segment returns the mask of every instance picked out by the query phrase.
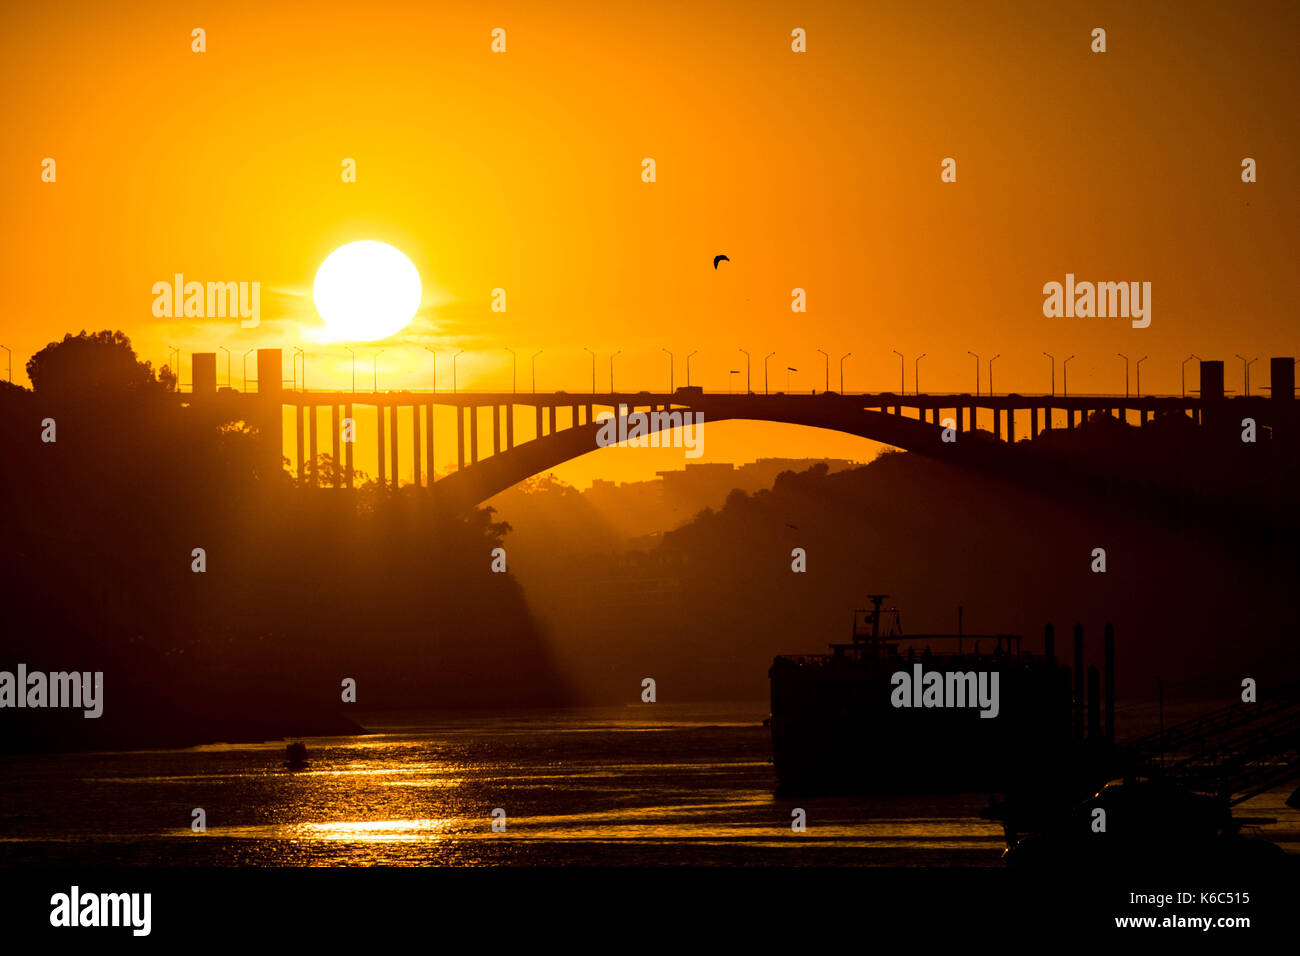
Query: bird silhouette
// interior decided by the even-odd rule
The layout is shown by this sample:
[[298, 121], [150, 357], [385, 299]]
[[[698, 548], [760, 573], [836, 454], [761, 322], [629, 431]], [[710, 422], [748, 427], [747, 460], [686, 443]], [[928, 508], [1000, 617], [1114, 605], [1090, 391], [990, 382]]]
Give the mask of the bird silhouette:
[[713, 265], [716, 270], [720, 261], [730, 261], [728, 256], [724, 255], [716, 255], [713, 260]]

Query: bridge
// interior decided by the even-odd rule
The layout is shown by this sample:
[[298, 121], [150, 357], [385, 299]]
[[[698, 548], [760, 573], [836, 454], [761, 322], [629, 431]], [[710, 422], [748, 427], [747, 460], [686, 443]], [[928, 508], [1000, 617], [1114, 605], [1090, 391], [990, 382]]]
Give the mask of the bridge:
[[[829, 429], [969, 467], [1003, 469], [1017, 458], [1017, 440], [1035, 437], [1061, 420], [1066, 429], [1076, 428], [1092, 414], [1103, 413], [1140, 428], [1167, 416], [1178, 416], [1194, 426], [1235, 422], [1250, 416], [1274, 434], [1296, 435], [1295, 362], [1291, 357], [1273, 358], [1270, 396], [1226, 397], [1221, 361], [1200, 361], [1200, 391], [1192, 396], [899, 394], [893, 393], [730, 394], [688, 387], [669, 392], [548, 393], [411, 391], [297, 391], [283, 389], [281, 350], [257, 350], [258, 388], [256, 394], [216, 388], [216, 353], [193, 354], [191, 405], [215, 405], [225, 414], [255, 424], [277, 468], [283, 453], [284, 408], [293, 407], [297, 469], [312, 488], [321, 486], [316, 467], [321, 411], [329, 408], [331, 450], [336, 467], [328, 483], [335, 488], [352, 488], [355, 441], [344, 441], [343, 424], [362, 406], [375, 423], [379, 484], [398, 488], [400, 415], [408, 421], [414, 486], [435, 489], [438, 501], [459, 508], [474, 506], [519, 482], [601, 447], [603, 418], [645, 413], [647, 437], [680, 425], [686, 412], [704, 417], [698, 421], [754, 420]], [[456, 471], [435, 480], [435, 439], [434, 414], [435, 406], [452, 407], [455, 419]]]

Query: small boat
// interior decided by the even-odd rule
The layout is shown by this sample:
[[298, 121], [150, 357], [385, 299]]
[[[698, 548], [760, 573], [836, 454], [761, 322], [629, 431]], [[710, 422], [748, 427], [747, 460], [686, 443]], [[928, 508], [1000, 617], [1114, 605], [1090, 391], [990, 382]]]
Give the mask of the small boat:
[[286, 767], [291, 770], [299, 770], [304, 769], [308, 766], [307, 755], [307, 749], [303, 743], [299, 742], [291, 742], [286, 747]]

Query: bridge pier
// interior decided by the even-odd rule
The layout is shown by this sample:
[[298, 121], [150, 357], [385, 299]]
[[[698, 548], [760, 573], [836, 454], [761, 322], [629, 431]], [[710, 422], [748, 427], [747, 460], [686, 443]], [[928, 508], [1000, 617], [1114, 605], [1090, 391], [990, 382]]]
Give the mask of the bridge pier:
[[[345, 442], [345, 461], [344, 484], [347, 489], [353, 489], [354, 450], [354, 440]], [[355, 439], [355, 420], [353, 416], [353, 406], [349, 404], [345, 406], [344, 415], [345, 419], [353, 422], [353, 439]]]
[[282, 470], [283, 448], [282, 353], [280, 349], [264, 349], [258, 348], [256, 357], [258, 406], [255, 419], [260, 439], [260, 456], [272, 473]]
[[377, 446], [378, 450], [377, 461], [378, 482], [381, 488], [387, 484], [386, 471], [385, 436], [385, 420], [384, 409], [383, 405], [376, 405], [377, 421]]
[[390, 437], [391, 485], [394, 490], [399, 489], [399, 439], [398, 416], [398, 406], [394, 403], [390, 408]]
[[309, 405], [307, 409], [309, 417], [309, 432], [310, 454], [308, 465], [310, 476], [310, 486], [315, 489], [318, 485], [317, 451], [318, 447], [318, 408], [314, 405]]
[[456, 414], [457, 426], [457, 471], [463, 471], [465, 467], [465, 408], [461, 406], [454, 406]]
[[993, 434], [996, 439], [1001, 439], [1001, 422], [1002, 412], [1000, 408], [995, 407], [992, 409], [993, 413]]
[[333, 486], [336, 490], [342, 487], [342, 476], [340, 467], [341, 451], [341, 438], [340, 409], [338, 405], [331, 403], [331, 416], [333, 435], [332, 445], [333, 465]]
[[[1036, 407], [1031, 407], [1030, 413], [1031, 439], [1037, 439], [1039, 432], [1039, 409]], [[1050, 407], [1046, 415], [1050, 423]]]
[[513, 449], [514, 445], [514, 405], [509, 405], [505, 407], [506, 423], [506, 446], [507, 450]]
[[1016, 439], [1015, 430], [1015, 408], [1008, 407], [1006, 416], [1007, 422], [1007, 442], [1013, 445]]
[[535, 438], [540, 439], [544, 434], [543, 430], [544, 426], [543, 421], [543, 411], [542, 406], [538, 405], [535, 408]]
[[421, 406], [413, 403], [412, 408], [413, 469], [413, 477], [414, 485], [418, 488], [422, 487], [421, 474]]
[[557, 429], [557, 406], [551, 405], [549, 408], [549, 434], [554, 435]]
[[430, 402], [426, 406], [426, 472], [428, 486], [432, 489], [435, 479], [434, 434], [434, 403]]
[[470, 452], [471, 464], [475, 464], [479, 462], [478, 451], [478, 406], [470, 406], [469, 410], [470, 418]]
[[297, 465], [297, 473], [300, 481], [305, 480], [307, 476], [305, 468], [305, 455], [304, 412], [302, 404], [298, 404], [295, 408], [295, 442]]
[[494, 404], [492, 407], [493, 441], [493, 456], [500, 454], [501, 448], [501, 419], [502, 406]]

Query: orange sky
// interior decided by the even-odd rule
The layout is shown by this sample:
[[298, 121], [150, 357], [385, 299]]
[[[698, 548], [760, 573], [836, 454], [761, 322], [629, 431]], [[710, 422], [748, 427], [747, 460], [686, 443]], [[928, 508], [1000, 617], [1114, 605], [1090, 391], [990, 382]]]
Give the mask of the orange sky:
[[[772, 387], [822, 388], [822, 349], [847, 361], [847, 389], [897, 388], [899, 350], [906, 354], [909, 390], [918, 353], [924, 389], [971, 390], [974, 352], [997, 360], [997, 390], [1046, 391], [1049, 353], [1079, 356], [1070, 366], [1072, 391], [1123, 391], [1122, 353], [1144, 355], [1143, 390], [1177, 392], [1180, 361], [1189, 353], [1228, 360], [1228, 387], [1240, 388], [1238, 353], [1256, 357], [1252, 385], [1267, 385], [1267, 356], [1300, 354], [1291, 296], [1300, 221], [1294, 5], [955, 3], [390, 4], [376, 3], [61, 3], [6, 5], [0, 15], [3, 87], [0, 343], [13, 349], [16, 381], [29, 354], [68, 331], [120, 327], [158, 365], [172, 344], [188, 353], [225, 346], [238, 354], [257, 345], [284, 347], [305, 347], [312, 387], [348, 385], [348, 353], [324, 342], [309, 293], [317, 265], [340, 243], [372, 237], [400, 247], [419, 268], [426, 296], [418, 320], [398, 338], [359, 348], [358, 384], [370, 385], [370, 355], [381, 347], [381, 387], [428, 387], [434, 346], [445, 385], [456, 349], [462, 388], [508, 388], [513, 347], [527, 388], [527, 357], [540, 348], [538, 388], [589, 389], [591, 347], [603, 389], [615, 348], [619, 388], [667, 387], [667, 347], [677, 353], [677, 385], [691, 350], [693, 383], [724, 390], [745, 357], [774, 351]], [[151, 286], [179, 272], [199, 281], [260, 281], [264, 321], [252, 331], [227, 318], [180, 323], [153, 317]], [[1152, 326], [1137, 330], [1121, 319], [1044, 319], [1042, 285], [1070, 271], [1081, 279], [1152, 282]], [[735, 424], [708, 435], [704, 460], [795, 454], [870, 457], [871, 443], [797, 429]], [[570, 465], [566, 477], [636, 477], [681, 464], [681, 453], [619, 449]], [[1244, 156], [1258, 160], [1258, 183], [1239, 181]], [[1105, 27], [1109, 52], [1091, 53], [1089, 32]], [[191, 28], [206, 28], [208, 53], [191, 53]], [[957, 183], [940, 183], [940, 160], [957, 159]], [[492, 28], [507, 29], [507, 53], [489, 52]], [[808, 313], [790, 312], [792, 288], [807, 289]], [[792, 28], [807, 30], [808, 53], [790, 52]], [[357, 159], [358, 183], [340, 181], [343, 158]], [[641, 182], [641, 158], [656, 159], [658, 182]], [[42, 158], [57, 160], [57, 183], [41, 182]], [[489, 310], [495, 287], [507, 289], [508, 312]]]

